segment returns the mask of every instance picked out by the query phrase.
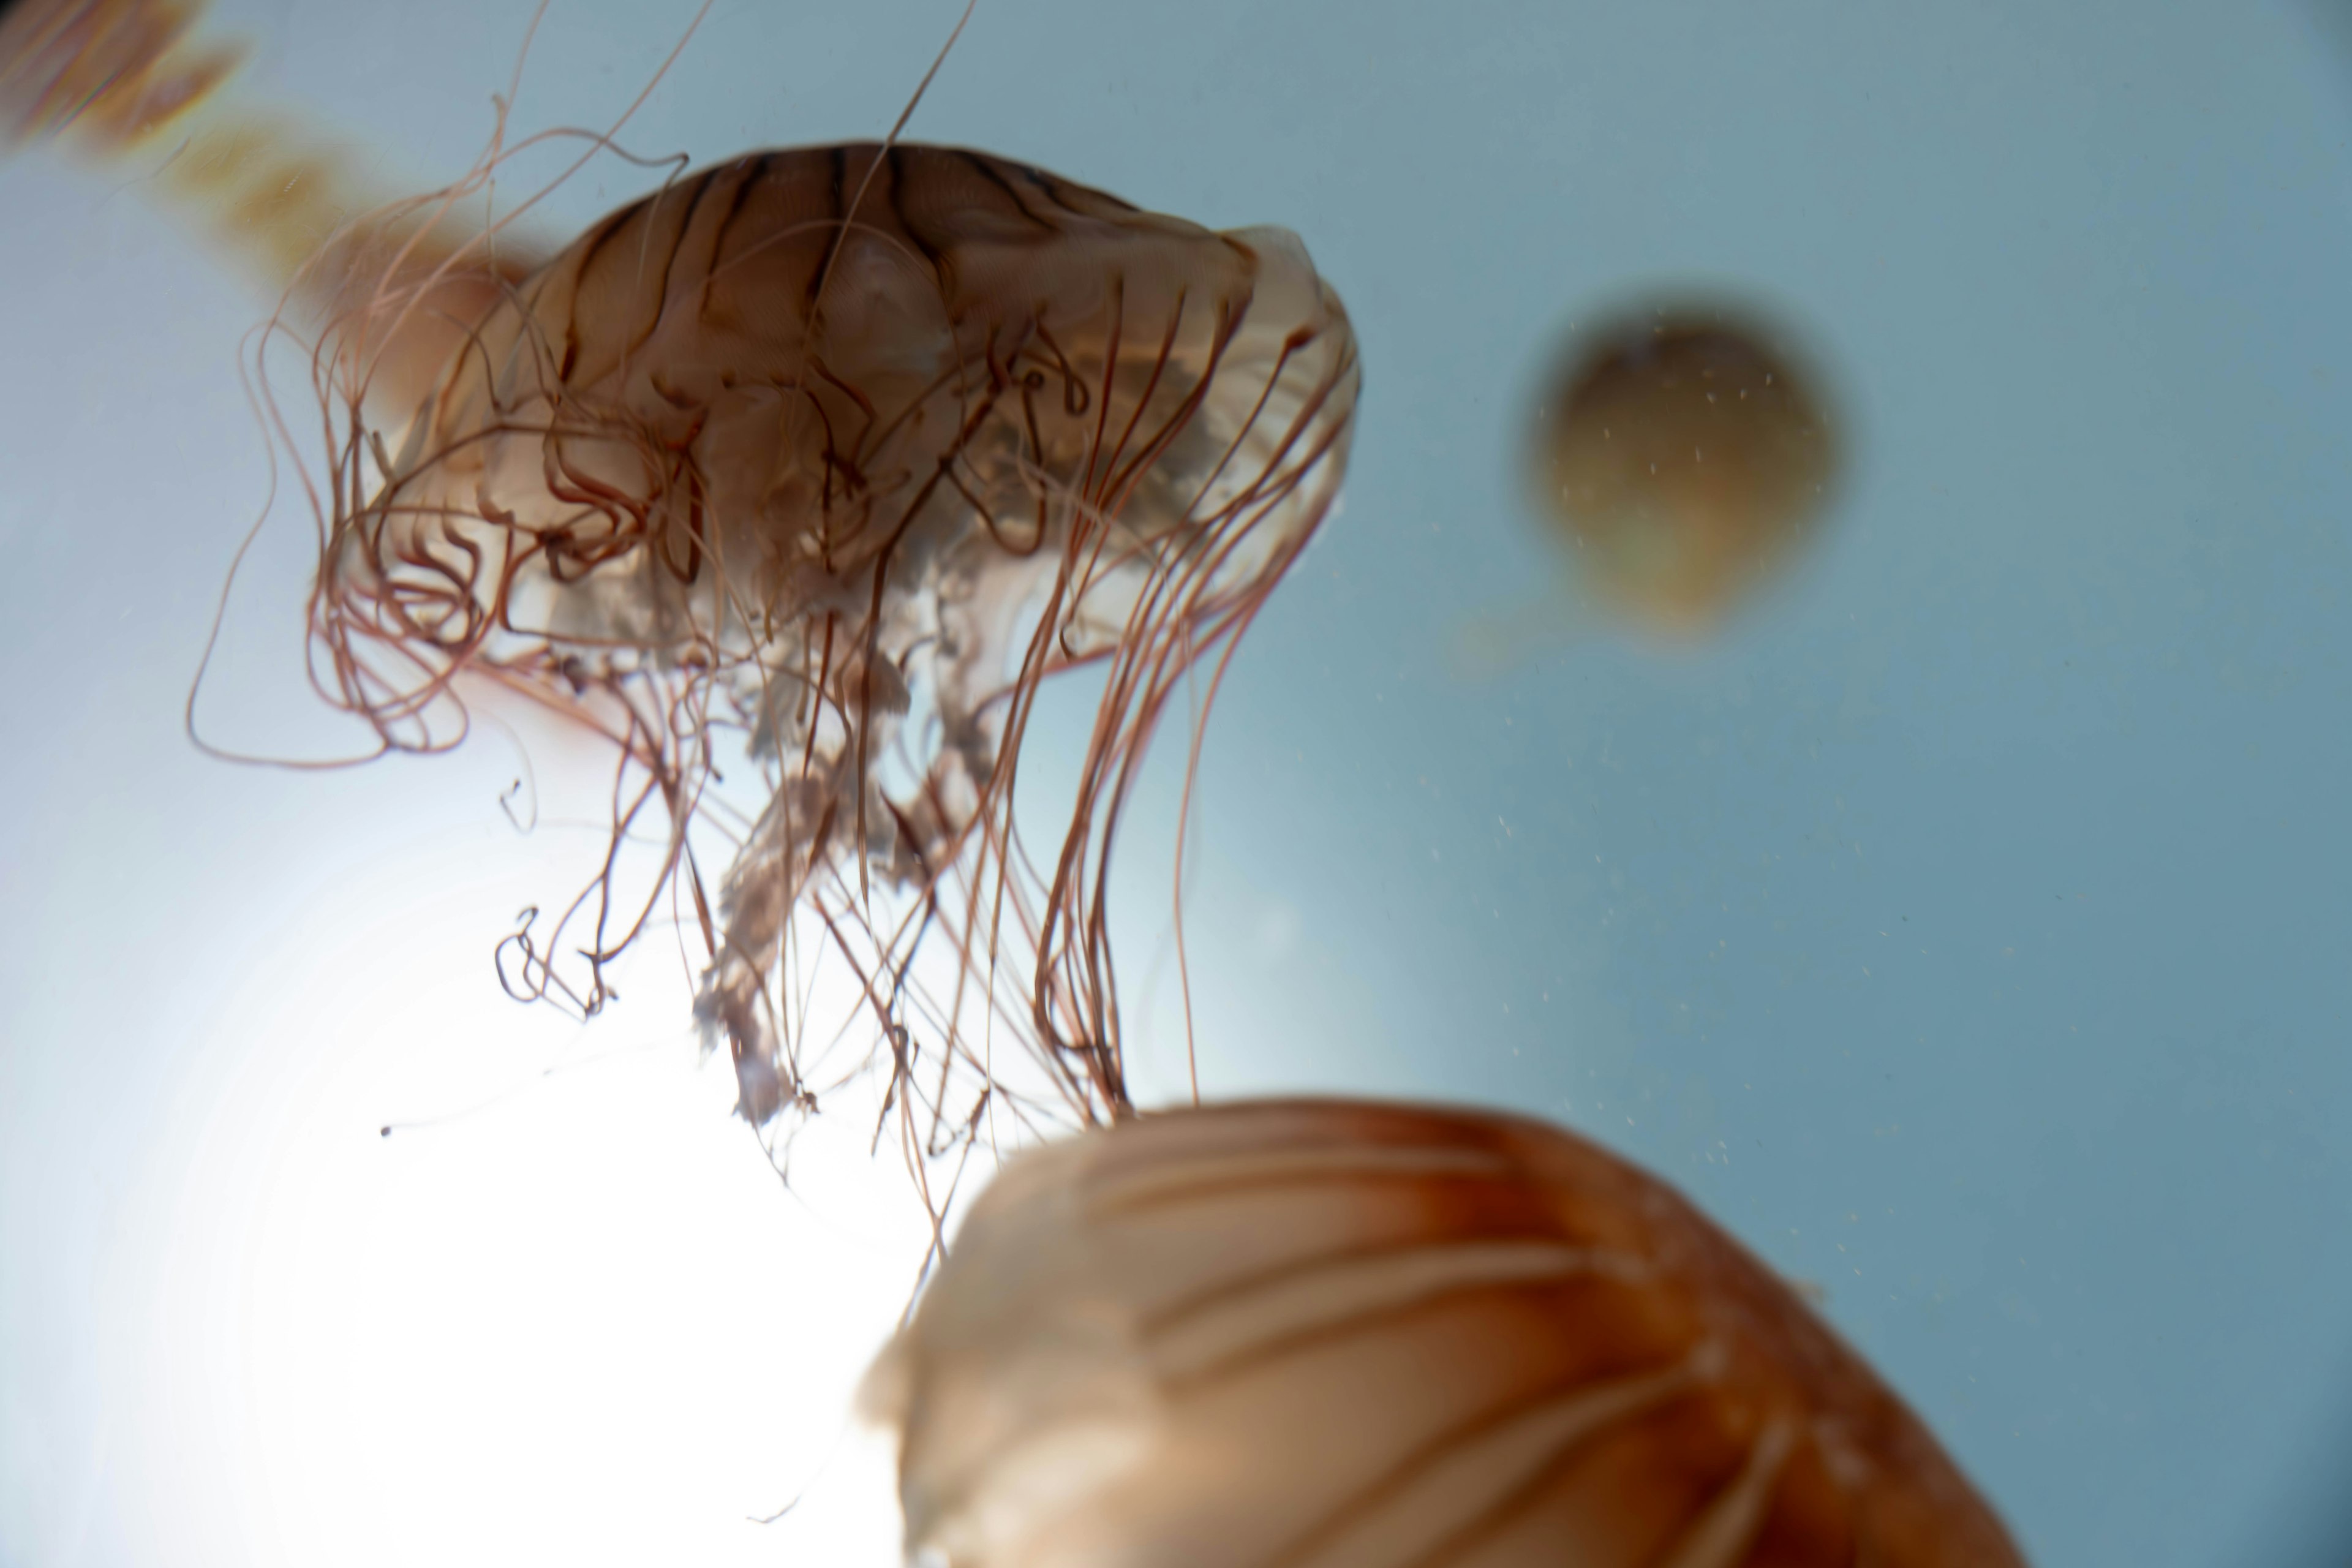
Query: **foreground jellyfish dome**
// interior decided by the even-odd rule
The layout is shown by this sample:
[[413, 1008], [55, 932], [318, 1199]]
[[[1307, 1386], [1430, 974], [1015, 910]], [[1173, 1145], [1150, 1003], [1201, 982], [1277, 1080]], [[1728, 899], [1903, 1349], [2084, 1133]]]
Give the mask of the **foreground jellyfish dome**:
[[1780, 334], [1721, 307], [1688, 304], [1639, 311], [1572, 335], [1547, 383], [1532, 432], [1531, 480], [1540, 509], [1559, 526], [1595, 597], [1635, 624], [1673, 636], [1709, 632], [1793, 555], [1818, 524], [1834, 485], [1839, 458], [1819, 379], [1790, 353]]
[[869, 1409], [897, 1428], [909, 1553], [957, 1568], [1677, 1568], [1864, 1563], [1885, 1568], [2014, 1568], [2022, 1562], [2001, 1525], [1905, 1405], [1780, 1280], [1666, 1185], [1559, 1129], [1501, 1115], [1359, 1101], [1248, 1102], [1147, 1117], [1022, 1156], [980, 1197], [919, 1309], [869, 1378]]

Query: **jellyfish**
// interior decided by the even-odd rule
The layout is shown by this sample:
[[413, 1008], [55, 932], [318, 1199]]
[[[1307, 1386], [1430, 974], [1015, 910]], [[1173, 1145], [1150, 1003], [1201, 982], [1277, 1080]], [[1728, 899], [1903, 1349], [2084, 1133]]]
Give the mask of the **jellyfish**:
[[1547, 380], [1536, 411], [1529, 450], [1530, 485], [1540, 509], [1557, 526], [1590, 595], [1620, 619], [1651, 633], [1684, 639], [1710, 634], [1796, 555], [1820, 522], [1834, 485], [1840, 458], [1820, 379], [1787, 347], [1787, 337], [1719, 305], [1682, 304], [1637, 311], [1573, 335]]
[[[814, 1099], [783, 998], [772, 992], [796, 909], [812, 909], [856, 971], [903, 1072], [927, 1026], [943, 1072], [960, 1061], [953, 1014], [910, 1021], [901, 986], [909, 940], [940, 926], [958, 948], [1036, 952], [1029, 1026], [1057, 1089], [1089, 1111], [1118, 1101], [1101, 878], [1118, 802], [1174, 682], [1244, 624], [1326, 510], [1343, 466], [1357, 372], [1346, 314], [1293, 237], [1273, 228], [1217, 234], [984, 153], [900, 144], [823, 147], [754, 155], [704, 172], [611, 216], [477, 320], [418, 408], [381, 420], [383, 349], [424, 306], [390, 287], [331, 327], [315, 359], [333, 437], [331, 493], [311, 624], [331, 699], [370, 721], [386, 750], [436, 751], [462, 732], [461, 678], [526, 696], [610, 739], [625, 763], [614, 847], [651, 808], [669, 824], [661, 878], [686, 871], [712, 954], [701, 1011], [736, 1062], [743, 1115], [758, 1124]], [[1079, 665], [1103, 666], [1104, 693], [1073, 824], [1035, 889], [1006, 885], [1023, 863], [1009, 815], [1019, 743], [1040, 679]], [[686, 832], [719, 777], [714, 730], [730, 726], [768, 785], [711, 910]], [[569, 984], [526, 933], [516, 950], [520, 986], [600, 1007], [606, 966], [643, 929], [658, 892], [616, 912], [608, 877], [566, 914], [593, 906], [585, 979]], [[869, 878], [913, 895], [898, 917], [871, 915]]]
[[389, 199], [369, 161], [290, 114], [249, 104], [229, 89], [246, 52], [242, 44], [201, 32], [201, 5], [182, 0], [18, 0], [0, 6], [0, 152], [54, 143], [80, 162], [131, 171], [137, 185], [279, 300], [280, 318], [314, 326], [373, 309], [383, 317], [375, 363], [379, 395], [413, 403], [456, 347], [465, 326], [545, 258], [545, 246], [508, 216], [487, 222], [467, 205], [514, 151], [494, 137], [488, 155], [464, 178], [417, 200]]
[[[496, 142], [464, 182], [350, 216], [311, 236], [255, 357], [274, 429], [310, 481], [320, 551], [308, 618], [313, 685], [369, 731], [369, 756], [455, 746], [483, 705], [528, 704], [610, 747], [610, 839], [577, 898], [520, 924], [499, 952], [509, 990], [593, 1015], [611, 999], [613, 963], [662, 920], [700, 936], [700, 1023], [734, 1062], [741, 1115], [763, 1128], [877, 1066], [930, 1153], [971, 1135], [983, 1109], [1087, 1122], [1126, 1106], [1105, 881], [1117, 822], [1160, 714], [1189, 673], [1207, 668], [1203, 716], [1237, 638], [1329, 508], [1344, 469], [1360, 372], [1347, 313], [1295, 236], [1270, 226], [1216, 232], [992, 153], [903, 142], [765, 151], [667, 180], [549, 257], [466, 215], [511, 151]], [[19, 134], [70, 132], [100, 150], [148, 144], [224, 73], [170, 0], [35, 0], [0, 97]], [[1084, 670], [1100, 688], [1068, 817], [1033, 847], [1013, 810], [1023, 746], [1045, 679]], [[867, 1046], [836, 1053], [845, 1031], [814, 1015], [804, 974], [820, 959], [847, 973]], [[206, 209], [242, 237], [279, 185], [247, 170]]]
[[1337, 1100], [1215, 1104], [1139, 1118], [1022, 1155], [977, 1200], [915, 1313], [868, 1375], [866, 1407], [896, 1430], [909, 1558], [964, 1568], [1423, 1568], [1570, 1563], [1600, 1568], [1872, 1563], [1892, 1568], [2013, 1568], [2023, 1561], [2000, 1522], [1902, 1401], [1782, 1282], [1664, 1183], [1555, 1126], [1485, 1111]]
[[[898, 143], [810, 147], [741, 157], [667, 186], [597, 224], [475, 322], [430, 394], [404, 423], [372, 423], [364, 329], [329, 377], [335, 478], [311, 619], [327, 691], [394, 750], [435, 751], [461, 732], [460, 677], [532, 700], [610, 741], [619, 760], [613, 849], [647, 816], [667, 824], [656, 889], [685, 876], [710, 953], [700, 1015], [737, 1066], [742, 1115], [761, 1125], [815, 1094], [781, 974], [799, 911], [850, 966], [907, 1092], [922, 1050], [942, 1083], [969, 1068], [971, 1104], [1003, 1083], [953, 1011], [902, 989], [911, 946], [932, 933], [988, 968], [1008, 951], [1025, 955], [1028, 1040], [1065, 1111], [1098, 1118], [1124, 1102], [1103, 883], [1112, 835], [1148, 737], [1177, 683], [1209, 651], [1223, 658], [1329, 507], [1343, 467], [1359, 372], [1346, 312], [1293, 235], [1271, 227], [1217, 233], [985, 153]], [[1011, 813], [1021, 748], [1042, 679], [1087, 666], [1103, 685], [1067, 831], [1033, 866]], [[604, 878], [571, 910], [587, 921], [584, 977], [562, 981], [546, 947], [524, 938], [514, 973], [534, 992], [562, 984], [591, 1012], [603, 999], [603, 968], [644, 929], [654, 898], [622, 906]], [[712, 910], [688, 831], [737, 762], [760, 774], [764, 805], [740, 827]]]

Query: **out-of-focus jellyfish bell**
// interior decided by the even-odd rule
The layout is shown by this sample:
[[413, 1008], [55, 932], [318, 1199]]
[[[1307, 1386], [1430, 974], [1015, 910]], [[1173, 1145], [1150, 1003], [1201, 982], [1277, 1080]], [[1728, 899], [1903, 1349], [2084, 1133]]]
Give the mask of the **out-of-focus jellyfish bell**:
[[2015, 1568], [2022, 1561], [2001, 1524], [1905, 1405], [1779, 1279], [1664, 1184], [1552, 1126], [1494, 1114], [1369, 1103], [1250, 1102], [1146, 1117], [1022, 1156], [979, 1199], [915, 1315], [870, 1374], [868, 1409], [897, 1428], [909, 1553], [957, 1568], [1699, 1568], [1874, 1564], [1880, 1568]]
[[419, 201], [388, 200], [368, 160], [297, 117], [246, 103], [228, 87], [246, 52], [240, 43], [205, 35], [202, 0], [18, 0], [0, 4], [0, 151], [57, 143], [74, 159], [131, 173], [132, 185], [189, 226], [279, 300], [278, 324], [313, 325], [384, 306], [403, 317], [401, 331], [378, 342], [373, 393], [379, 400], [414, 405], [464, 335], [465, 327], [545, 257], [534, 241], [501, 220], [486, 234], [478, 210], [457, 200], [485, 186], [498, 153], [468, 179]]
[[1592, 597], [1644, 629], [1677, 637], [1708, 634], [1799, 550], [1822, 519], [1836, 480], [1840, 458], [1820, 377], [1791, 353], [1785, 336], [1723, 307], [1687, 304], [1637, 311], [1572, 333], [1547, 383], [1534, 420], [1529, 477], [1539, 508], [1558, 525]]

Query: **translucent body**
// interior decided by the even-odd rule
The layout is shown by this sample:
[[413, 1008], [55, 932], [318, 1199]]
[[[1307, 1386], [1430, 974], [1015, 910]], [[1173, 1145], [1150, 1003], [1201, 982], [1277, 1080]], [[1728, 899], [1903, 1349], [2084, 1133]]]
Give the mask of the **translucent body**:
[[[761, 1122], [812, 1093], [770, 978], [781, 967], [795, 909], [813, 910], [856, 968], [900, 1061], [929, 1046], [943, 1072], [961, 1059], [957, 1013], [910, 1017], [899, 984], [908, 942], [940, 930], [968, 956], [1034, 955], [1026, 1029], [1081, 1115], [1108, 1115], [1122, 1104], [1099, 865], [1139, 749], [1182, 671], [1245, 622], [1326, 511], [1340, 478], [1359, 373], [1345, 312], [1290, 234], [1267, 228], [1217, 234], [982, 153], [859, 144], [760, 153], [703, 172], [604, 219], [483, 317], [413, 417], [384, 430], [365, 395], [373, 335], [341, 356], [338, 479], [313, 622], [328, 689], [402, 749], [444, 745], [454, 679], [484, 675], [604, 731], [627, 758], [614, 839], [650, 804], [672, 825], [665, 876], [679, 868], [719, 760], [715, 727], [743, 735], [767, 797], [722, 888], [704, 1009], [735, 1055], [745, 1115]], [[1036, 683], [1053, 670], [1097, 660], [1107, 679], [1068, 835], [1028, 881], [1009, 818], [1013, 767]], [[600, 965], [634, 935], [651, 902], [614, 916], [602, 883], [583, 1000], [601, 998]], [[877, 916], [869, 878], [911, 893], [911, 903]], [[524, 984], [562, 984], [529, 946]]]
[[1664, 1184], [1571, 1135], [1538, 1122], [1477, 1112], [1339, 1101], [1239, 1103], [1149, 1117], [1024, 1156], [973, 1206], [952, 1253], [868, 1384], [872, 1409], [898, 1427], [908, 1547], [960, 1568], [1728, 1568], [1734, 1564], [2011, 1568], [2021, 1561], [2000, 1524], [1898, 1398], [1776, 1278]]
[[1679, 309], [1645, 313], [1579, 337], [1555, 374], [1538, 416], [1533, 460], [1536, 493], [1574, 550], [1579, 569], [1601, 601], [1636, 622], [1672, 634], [1708, 631], [1786, 562], [1822, 517], [1839, 461], [1817, 386], [1761, 331], [1714, 309]]
[[[455, 745], [487, 689], [520, 693], [616, 746], [611, 847], [583, 896], [500, 950], [509, 989], [594, 1012], [610, 995], [604, 967], [660, 914], [694, 921], [709, 949], [703, 1019], [734, 1055], [748, 1118], [816, 1102], [803, 1037], [827, 1033], [783, 983], [800, 955], [844, 961], [909, 1104], [917, 1062], [939, 1068], [924, 1097], [937, 1121], [1010, 1086], [964, 1033], [1008, 1026], [1048, 1068], [1046, 1093], [1085, 1121], [1125, 1106], [1101, 878], [1121, 797], [1171, 688], [1206, 654], [1222, 655], [1327, 510], [1343, 469], [1358, 375], [1347, 317], [1293, 237], [1274, 228], [1217, 234], [989, 154], [898, 144], [761, 153], [666, 185], [557, 252], [514, 227], [546, 188], [496, 181], [526, 146], [571, 140], [582, 164], [612, 146], [611, 132], [553, 132], [509, 146], [502, 121], [474, 170], [423, 196], [382, 202], [301, 127], [247, 112], [220, 90], [241, 51], [203, 39], [184, 0], [23, 0], [0, 16], [0, 142], [59, 140], [82, 156], [121, 161], [267, 282], [279, 300], [252, 358], [265, 411], [319, 517], [320, 566], [310, 611], [314, 682], [394, 751]], [[1066, 833], [1033, 859], [1011, 816], [1020, 740], [1045, 675], [1091, 662], [1106, 681]], [[916, 948], [950, 957], [947, 995], [926, 994]], [[992, 983], [1004, 964], [1022, 973], [1025, 1007]], [[701, 874], [712, 858], [733, 863], [714, 899]]]

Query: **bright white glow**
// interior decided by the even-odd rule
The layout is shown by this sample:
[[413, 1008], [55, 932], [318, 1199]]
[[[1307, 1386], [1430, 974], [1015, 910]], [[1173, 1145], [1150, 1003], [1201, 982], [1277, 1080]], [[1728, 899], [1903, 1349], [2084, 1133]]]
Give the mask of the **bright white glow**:
[[[473, 847], [434, 850], [293, 915], [268, 963], [242, 979], [204, 1026], [181, 1093], [184, 1143], [156, 1152], [169, 1240], [152, 1349], [179, 1500], [259, 1563], [895, 1563], [898, 1524], [886, 1445], [848, 1422], [855, 1384], [908, 1298], [929, 1234], [901, 1175], [866, 1152], [873, 1112], [845, 1106], [798, 1148], [788, 1193], [730, 1109], [734, 1086], [723, 1063], [698, 1069], [677, 950], [655, 940], [624, 974], [625, 1005], [584, 1029], [544, 1009], [506, 1005], [488, 984], [482, 917], [520, 903], [512, 861]], [[778, 1523], [750, 1523], [805, 1490], [807, 1499]]]

